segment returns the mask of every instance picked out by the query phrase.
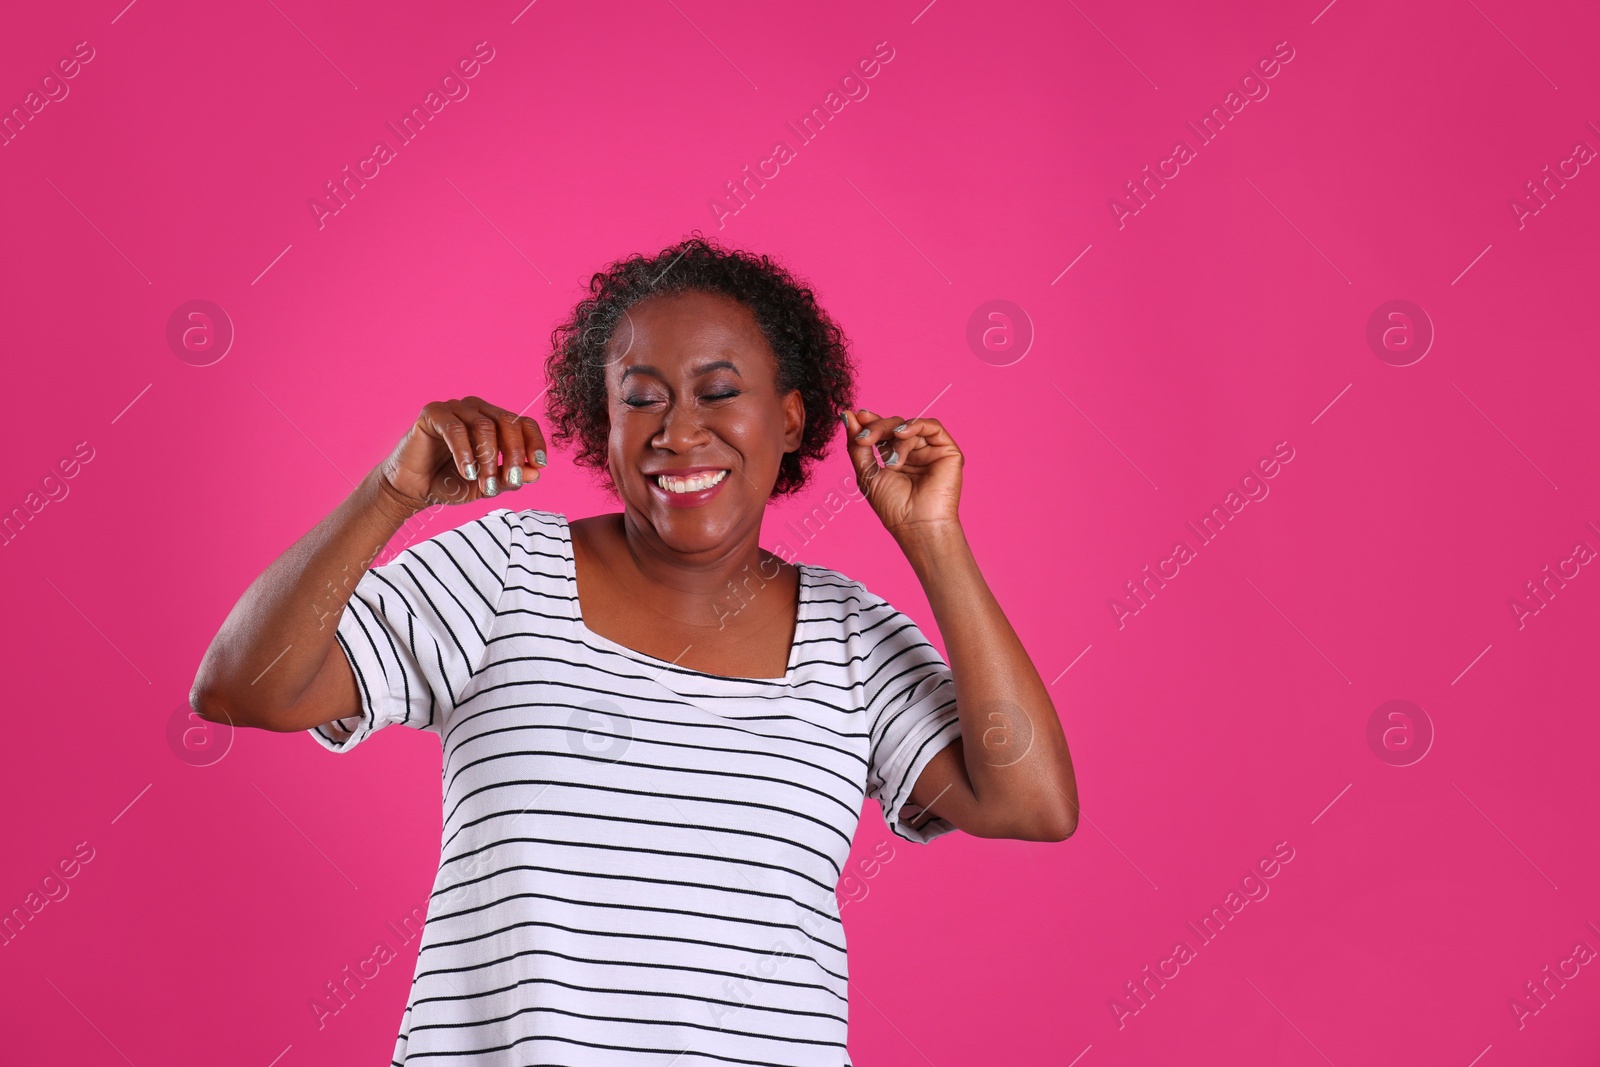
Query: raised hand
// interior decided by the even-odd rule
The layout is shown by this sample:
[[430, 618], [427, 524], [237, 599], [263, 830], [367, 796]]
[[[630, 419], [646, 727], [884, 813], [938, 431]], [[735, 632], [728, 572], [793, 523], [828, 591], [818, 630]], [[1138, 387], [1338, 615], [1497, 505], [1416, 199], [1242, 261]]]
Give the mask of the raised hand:
[[963, 455], [951, 436], [938, 420], [923, 418], [905, 420], [895, 416], [879, 416], [866, 408], [844, 414], [850, 454], [859, 484], [884, 526], [898, 539], [957, 523]]
[[431, 402], [422, 409], [418, 419], [381, 466], [382, 481], [400, 501], [415, 510], [437, 504], [463, 504], [537, 480], [540, 468], [547, 465], [544, 437], [535, 421], [470, 395], [461, 399]]

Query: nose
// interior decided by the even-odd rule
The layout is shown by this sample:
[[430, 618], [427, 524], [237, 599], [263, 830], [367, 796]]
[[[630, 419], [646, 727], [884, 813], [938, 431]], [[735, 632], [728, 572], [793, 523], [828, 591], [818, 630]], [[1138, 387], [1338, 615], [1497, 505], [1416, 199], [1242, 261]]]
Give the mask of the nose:
[[667, 408], [660, 426], [651, 441], [652, 447], [681, 454], [710, 441], [710, 435], [694, 409], [673, 401]]

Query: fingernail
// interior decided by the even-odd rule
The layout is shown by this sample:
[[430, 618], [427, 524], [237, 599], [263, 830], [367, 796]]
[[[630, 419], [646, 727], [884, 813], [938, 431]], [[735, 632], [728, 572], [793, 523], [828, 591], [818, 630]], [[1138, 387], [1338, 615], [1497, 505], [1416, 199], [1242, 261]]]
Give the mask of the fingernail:
[[886, 466], [893, 466], [898, 464], [898, 456], [897, 452], [891, 452], [891, 453], [886, 462]]
[[541, 449], [534, 452], [534, 458], [536, 465], [541, 466], [547, 465], [547, 457], [545, 451]]
[[870, 430], [865, 428], [855, 435], [857, 440], [863, 439], [869, 436]]
[[485, 487], [484, 492], [486, 496], [491, 497], [498, 495], [500, 489], [496, 478], [492, 476], [485, 479]]
[[842, 412], [840, 415], [841, 421], [847, 428], [848, 425], [848, 415]]
[[508, 468], [506, 474], [506, 482], [509, 487], [514, 489], [520, 487], [523, 483], [523, 477], [522, 468], [516, 464]]
[[463, 473], [465, 478], [469, 480], [476, 480], [477, 476], [476, 466], [472, 462], [465, 465]]
[[909, 423], [902, 423], [896, 426], [892, 432], [899, 432], [904, 431], [907, 427]]

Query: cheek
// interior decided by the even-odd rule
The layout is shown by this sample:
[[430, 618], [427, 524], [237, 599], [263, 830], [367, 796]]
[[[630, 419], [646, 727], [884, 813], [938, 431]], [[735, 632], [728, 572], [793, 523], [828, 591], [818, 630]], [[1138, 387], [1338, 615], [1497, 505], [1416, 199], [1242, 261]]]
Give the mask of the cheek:
[[748, 466], [776, 468], [781, 455], [778, 438], [781, 431], [781, 413], [775, 416], [767, 411], [752, 408], [725, 412], [712, 424], [718, 436], [739, 453]]

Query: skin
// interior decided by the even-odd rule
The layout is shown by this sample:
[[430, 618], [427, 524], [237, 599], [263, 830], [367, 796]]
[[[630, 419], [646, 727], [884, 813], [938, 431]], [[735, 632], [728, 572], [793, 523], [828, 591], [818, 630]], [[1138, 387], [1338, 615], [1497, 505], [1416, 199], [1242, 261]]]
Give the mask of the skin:
[[[777, 361], [748, 308], [722, 295], [693, 292], [653, 297], [632, 306], [607, 351], [608, 470], [623, 510], [571, 522], [583, 624], [594, 633], [645, 654], [700, 671], [736, 677], [783, 677], [797, 623], [798, 571], [758, 545], [761, 520], [783, 456], [801, 445], [806, 415], [799, 391], [778, 389]], [[881, 415], [866, 409], [847, 414], [841, 427], [858, 480], [871, 506], [920, 579], [946, 645], [963, 735], [932, 759], [914, 786], [906, 817], [941, 817], [973, 836], [1057, 842], [1075, 832], [1079, 804], [1070, 753], [1048, 691], [976, 565], [958, 516], [963, 454], [939, 420]], [[536, 422], [474, 397], [428, 404], [394, 450], [340, 505], [257, 578], [228, 615], [202, 661], [190, 698], [197, 713], [209, 720], [284, 732], [303, 730], [360, 712], [354, 672], [334, 639], [334, 627], [360, 575], [410, 516], [432, 504], [466, 503], [537, 481], [546, 445]], [[728, 470], [715, 495], [694, 507], [673, 507], [653, 475], [694, 467]], [[730, 587], [756, 592], [730, 600]]]

